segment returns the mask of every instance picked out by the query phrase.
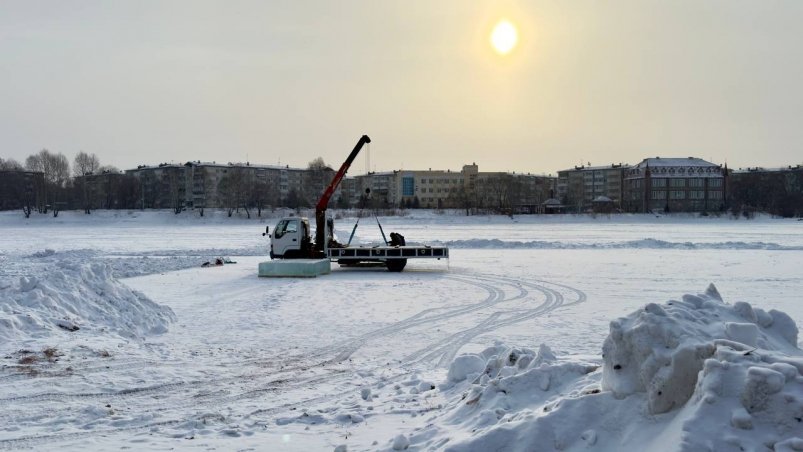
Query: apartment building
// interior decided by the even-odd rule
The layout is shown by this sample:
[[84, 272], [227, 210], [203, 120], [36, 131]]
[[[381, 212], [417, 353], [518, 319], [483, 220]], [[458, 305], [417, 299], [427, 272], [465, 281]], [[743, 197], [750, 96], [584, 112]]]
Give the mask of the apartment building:
[[780, 168], [765, 168], [757, 167], [733, 170], [728, 175], [727, 193], [730, 206], [745, 213], [752, 211], [763, 211], [783, 217], [803, 216], [803, 166], [799, 165], [791, 166]]
[[24, 207], [38, 210], [42, 210], [47, 202], [46, 198], [45, 187], [44, 173], [36, 171], [8, 170], [0, 170], [0, 210], [10, 210], [19, 209]]
[[604, 199], [609, 199], [613, 208], [620, 208], [623, 197], [623, 179], [627, 165], [619, 163], [606, 166], [576, 166], [571, 169], [563, 170], [558, 172], [557, 187], [557, 198], [570, 210], [581, 212], [594, 207], [595, 200]]
[[[162, 164], [155, 166], [140, 166], [125, 172], [139, 179], [141, 190], [141, 207], [146, 208], [206, 208], [237, 207], [243, 205], [306, 207], [313, 206], [335, 173], [331, 168], [311, 169], [292, 168], [288, 166], [254, 165], [250, 163], [224, 163], [194, 161], [183, 164]], [[335, 199], [341, 193], [335, 192]]]
[[141, 206], [140, 198], [139, 185], [133, 176], [117, 171], [104, 171], [97, 173], [91, 173], [74, 177], [74, 198], [73, 205], [87, 210], [96, 209], [130, 209]]

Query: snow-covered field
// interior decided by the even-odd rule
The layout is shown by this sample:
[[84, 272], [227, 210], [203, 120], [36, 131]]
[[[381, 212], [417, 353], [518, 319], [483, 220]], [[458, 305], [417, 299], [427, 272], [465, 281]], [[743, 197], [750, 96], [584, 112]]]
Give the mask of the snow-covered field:
[[[381, 219], [385, 232], [400, 231], [410, 243], [442, 243], [451, 247], [450, 261], [410, 262], [401, 275], [378, 269], [339, 269], [316, 279], [257, 279], [256, 265], [266, 258], [265, 225], [273, 226], [279, 213], [257, 219], [134, 211], [24, 217], [16, 211], [0, 214], [0, 448], [60, 449], [375, 450], [741, 450], [803, 450], [803, 355], [796, 325], [803, 324], [803, 222], [762, 217], [753, 220], [684, 216], [564, 216], [468, 217], [421, 212], [406, 217]], [[355, 240], [364, 244], [382, 240], [373, 218], [362, 218]], [[199, 265], [220, 255], [238, 263], [204, 269]], [[347, 239], [354, 219], [336, 220], [336, 234]]]

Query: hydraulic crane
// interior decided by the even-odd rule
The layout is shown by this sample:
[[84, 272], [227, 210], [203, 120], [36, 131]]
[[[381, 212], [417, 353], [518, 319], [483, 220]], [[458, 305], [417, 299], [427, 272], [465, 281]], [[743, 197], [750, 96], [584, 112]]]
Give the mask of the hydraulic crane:
[[328, 203], [354, 160], [365, 144], [370, 143], [371, 139], [367, 135], [363, 135], [326, 188], [316, 204], [316, 222], [315, 241], [311, 242], [309, 220], [304, 217], [290, 217], [282, 218], [271, 233], [267, 227], [265, 234], [271, 237], [270, 254], [271, 259], [325, 258], [335, 260], [343, 265], [356, 265], [364, 262], [384, 264], [390, 271], [399, 272], [403, 270], [409, 258], [449, 258], [448, 247], [418, 246], [407, 246], [402, 235], [394, 232], [390, 234], [392, 240], [383, 246], [366, 247], [362, 246], [357, 247], [343, 246], [332, 239], [333, 221], [326, 218]]

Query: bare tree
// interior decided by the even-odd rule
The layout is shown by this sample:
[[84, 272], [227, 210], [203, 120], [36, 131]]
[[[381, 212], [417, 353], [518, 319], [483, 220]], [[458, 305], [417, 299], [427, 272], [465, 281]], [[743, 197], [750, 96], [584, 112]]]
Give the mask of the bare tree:
[[[447, 197], [447, 203], [451, 206], [463, 209], [465, 210], [467, 216], [471, 215], [472, 209], [476, 206], [473, 192], [474, 191], [463, 185], [452, 187]], [[413, 206], [414, 203], [410, 203], [410, 207], [414, 208], [418, 208], [417, 206]], [[414, 201], [418, 200], [417, 196]]]
[[13, 159], [3, 160], [5, 159], [0, 158], [0, 170], [15, 171], [20, 171], [25, 169], [23, 167], [20, 163]]
[[268, 204], [272, 204], [273, 192], [269, 179], [263, 179], [253, 181], [253, 188], [251, 192], [252, 197], [252, 201], [250, 204], [254, 206], [257, 210], [257, 215], [261, 218], [261, 212]]
[[46, 187], [45, 194], [45, 205], [48, 198], [47, 194], [48, 190], [52, 193], [51, 199], [53, 200], [54, 216], [58, 215], [59, 194], [62, 192], [66, 183], [69, 178], [69, 163], [66, 157], [60, 153], [52, 153], [46, 149], [42, 149], [39, 153], [31, 155], [27, 158], [25, 164], [26, 168], [32, 171], [39, 171], [43, 173]]
[[91, 210], [91, 204], [90, 200], [92, 197], [90, 192], [91, 188], [89, 184], [88, 176], [98, 173], [100, 163], [98, 157], [94, 154], [88, 154], [82, 151], [74, 157], [73, 170], [74, 180], [78, 190], [82, 192], [83, 204], [85, 214], [90, 214]]
[[181, 213], [184, 209], [184, 205], [185, 183], [179, 171], [175, 168], [169, 168], [167, 175], [168, 184], [170, 189], [170, 204], [175, 214]]
[[225, 176], [223, 176], [218, 184], [218, 191], [220, 195], [223, 206], [226, 207], [228, 216], [232, 216], [235, 211], [239, 211], [240, 207], [244, 209], [249, 219], [250, 213], [249, 204], [253, 197], [254, 186], [253, 179], [250, 172], [240, 167], [231, 167]]
[[318, 157], [309, 162], [305, 175], [302, 188], [303, 192], [302, 197], [305, 203], [309, 203], [314, 204], [315, 202], [322, 193], [333, 176], [334, 170], [326, 164], [322, 157]]
[[75, 156], [73, 166], [73, 172], [75, 176], [82, 176], [97, 173], [100, 167], [100, 162], [96, 154], [88, 154], [82, 151]]
[[208, 190], [210, 183], [210, 177], [205, 167], [189, 164], [192, 169], [192, 186], [193, 208], [198, 209], [201, 217], [204, 216], [205, 209], [209, 203], [209, 195]]

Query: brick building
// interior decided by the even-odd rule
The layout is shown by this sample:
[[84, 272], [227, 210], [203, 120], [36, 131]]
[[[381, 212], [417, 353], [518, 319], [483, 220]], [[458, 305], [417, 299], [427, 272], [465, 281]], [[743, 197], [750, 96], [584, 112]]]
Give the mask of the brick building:
[[637, 165], [627, 168], [624, 175], [624, 210], [630, 212], [645, 212], [658, 211], [677, 212], [681, 211], [694, 212], [724, 210], [726, 205], [727, 168], [694, 157], [682, 158], [663, 158], [657, 157], [645, 159]]

